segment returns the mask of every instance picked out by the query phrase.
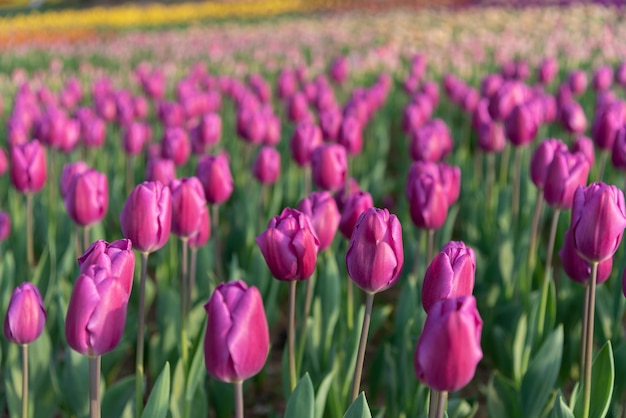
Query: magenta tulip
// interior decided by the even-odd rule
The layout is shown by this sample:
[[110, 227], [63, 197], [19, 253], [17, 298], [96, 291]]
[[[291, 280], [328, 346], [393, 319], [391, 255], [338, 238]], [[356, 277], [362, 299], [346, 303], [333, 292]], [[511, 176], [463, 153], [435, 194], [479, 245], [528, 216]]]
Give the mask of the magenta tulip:
[[170, 183], [172, 206], [172, 216], [171, 231], [178, 236], [185, 239], [195, 236], [200, 230], [203, 217], [203, 213], [207, 211], [206, 201], [202, 185], [196, 176], [178, 180], [176, 179]]
[[4, 327], [4, 332], [5, 336], [10, 342], [21, 345], [33, 343], [40, 336], [43, 331], [46, 320], [46, 313], [41, 295], [37, 287], [33, 284], [28, 282], [24, 282], [15, 289], [10, 299], [5, 318]]
[[123, 143], [123, 147], [126, 154], [135, 156], [141, 153], [146, 142], [150, 141], [152, 134], [150, 126], [148, 124], [140, 122], [134, 122], [124, 126]]
[[587, 119], [583, 109], [579, 103], [575, 101], [569, 101], [561, 107], [561, 121], [566, 130], [571, 133], [582, 133], [586, 130], [587, 126]]
[[[576, 282], [583, 284], [587, 282], [591, 275], [591, 265], [579, 255], [575, 248], [571, 229], [568, 229], [565, 234], [562, 247], [559, 253], [562, 263], [563, 269], [570, 279]], [[600, 284], [606, 281], [609, 277], [612, 271], [613, 257], [609, 258], [599, 263], [598, 267], [596, 283]]]
[[538, 129], [538, 124], [529, 106], [525, 104], [517, 104], [511, 111], [505, 119], [505, 130], [506, 136], [514, 146], [523, 146], [527, 145], [533, 141]]
[[63, 166], [60, 178], [59, 189], [62, 200], [68, 195], [73, 179], [75, 175], [84, 173], [89, 169], [88, 165], [82, 161], [77, 161], [79, 162], [68, 163]]
[[83, 172], [75, 174], [72, 178], [70, 186], [64, 199], [66, 209], [70, 217], [77, 225], [84, 226], [89, 226], [103, 219], [108, 209], [109, 198], [108, 181], [106, 175], [93, 169], [89, 169]]
[[540, 143], [533, 153], [530, 165], [530, 176], [532, 181], [538, 189], [542, 190], [546, 181], [548, 169], [556, 153], [559, 152], [567, 151], [567, 147], [560, 139], [546, 139]]
[[301, 167], [310, 165], [313, 152], [313, 150], [322, 144], [322, 132], [318, 126], [310, 122], [302, 122], [297, 125], [290, 142], [290, 147], [293, 159]]
[[482, 123], [478, 129], [478, 146], [485, 152], [497, 152], [502, 151], [506, 144], [504, 125], [496, 122]]
[[197, 249], [205, 245], [208, 241], [211, 235], [211, 225], [209, 211], [207, 210], [201, 214], [200, 223], [200, 228], [197, 234], [189, 238], [188, 245], [193, 249]]
[[275, 183], [280, 175], [281, 169], [281, 157], [279, 152], [273, 147], [265, 146], [260, 149], [252, 169], [253, 176], [262, 184], [271, 184]]
[[593, 75], [592, 82], [593, 87], [595, 91], [600, 92], [608, 90], [611, 86], [613, 82], [613, 70], [611, 66], [607, 65], [603, 65], [595, 70]]
[[132, 250], [132, 244], [130, 240], [126, 239], [122, 239], [109, 243], [103, 240], [99, 240], [94, 242], [77, 261], [80, 267], [81, 274], [88, 274], [89, 266], [96, 265], [107, 270], [110, 276], [118, 277], [127, 293], [130, 294], [132, 289], [135, 267], [135, 256]]
[[584, 136], [579, 136], [571, 145], [570, 149], [573, 154], [579, 152], [585, 155], [590, 167], [593, 167], [595, 160], [595, 154], [593, 141], [589, 138]]
[[47, 174], [45, 150], [38, 140], [34, 140], [24, 144], [14, 145], [11, 149], [11, 180], [13, 185], [19, 192], [24, 193], [37, 192], [42, 189], [45, 183]]
[[174, 161], [170, 159], [158, 157], [150, 157], [146, 165], [146, 172], [145, 181], [158, 182], [165, 184], [170, 184], [170, 182], [176, 178], [176, 167]]
[[586, 73], [582, 70], [574, 70], [569, 73], [568, 77], [568, 81], [569, 87], [572, 93], [576, 95], [582, 94], [586, 90], [587, 86], [587, 77]]
[[344, 117], [339, 132], [338, 143], [345, 147], [348, 155], [356, 155], [361, 152], [363, 145], [362, 131], [363, 127], [361, 122], [357, 117], [349, 115]]
[[313, 151], [311, 162], [312, 177], [315, 185], [321, 189], [326, 190], [335, 190], [340, 188], [345, 182], [345, 178], [347, 170], [347, 157], [345, 148], [341, 145], [335, 144], [325, 144], [317, 147]]
[[440, 229], [444, 224], [446, 219], [449, 206], [448, 194], [443, 185], [440, 177], [430, 172], [425, 171], [414, 175], [410, 175], [407, 186], [407, 196], [409, 203], [410, 214], [414, 223], [418, 228], [431, 229]]
[[543, 60], [540, 65], [538, 69], [538, 79], [540, 83], [544, 84], [550, 84], [554, 79], [558, 72], [558, 61], [552, 57], [548, 57]]
[[175, 165], [178, 166], [184, 165], [188, 160], [191, 153], [191, 145], [189, 137], [187, 133], [183, 128], [175, 127], [168, 127], [165, 131], [162, 143], [162, 157], [173, 160]]
[[196, 175], [203, 185], [207, 202], [211, 204], [220, 204], [225, 202], [233, 192], [234, 184], [229, 165], [227, 156], [223, 154], [215, 155], [211, 155], [201, 158], [196, 169]]
[[578, 187], [586, 184], [589, 172], [589, 164], [585, 156], [580, 153], [573, 154], [567, 151], [555, 153], [553, 159], [548, 168], [545, 179], [544, 192], [544, 197], [547, 203], [556, 208], [565, 209], [571, 208], [575, 191]]
[[306, 198], [299, 202], [297, 209], [309, 217], [312, 226], [319, 240], [319, 251], [321, 252], [330, 246], [336, 234], [339, 224], [341, 216], [338, 209], [335, 201], [328, 191], [321, 191], [319, 192], [314, 192]]
[[244, 281], [239, 281], [218, 284], [205, 307], [208, 317], [204, 348], [205, 365], [210, 375], [219, 380], [226, 382], [239, 382], [254, 376], [264, 367], [269, 351], [269, 330], [261, 295], [255, 286], [248, 287]]
[[341, 210], [341, 217], [339, 225], [339, 229], [343, 236], [348, 239], [351, 238], [355, 227], [361, 214], [366, 210], [373, 207], [373, 200], [370, 194], [362, 190], [358, 190], [348, 195]]

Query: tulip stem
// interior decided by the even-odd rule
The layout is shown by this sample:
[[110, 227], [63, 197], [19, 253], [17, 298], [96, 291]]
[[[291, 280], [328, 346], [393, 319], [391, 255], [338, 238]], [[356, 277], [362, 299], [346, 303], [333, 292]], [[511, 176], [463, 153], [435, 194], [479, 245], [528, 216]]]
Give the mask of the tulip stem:
[[28, 403], [29, 392], [28, 394], [29, 386], [29, 379], [28, 356], [28, 345], [26, 344], [21, 345], [22, 357], [22, 418], [28, 418]]
[[347, 307], [346, 311], [347, 319], [347, 324], [348, 330], [352, 330], [353, 326], [354, 318], [353, 320], [354, 313], [353, 304], [354, 306], [353, 299], [353, 288], [352, 281], [348, 279], [347, 284], [346, 303]]
[[584, 285], [585, 287], [582, 322], [581, 349], [580, 372], [580, 377], [582, 377], [585, 369], [586, 357], [586, 344], [587, 336], [586, 334], [588, 330], [587, 327], [588, 316], [589, 302], [590, 291], [589, 280]]
[[503, 151], [501, 155], [500, 163], [499, 176], [499, 184], [500, 188], [504, 188], [508, 180], [508, 169], [509, 165], [510, 153], [511, 146], [508, 144], [506, 144]]
[[609, 152], [607, 151], [602, 151], [601, 153], [600, 162], [597, 181], [600, 182], [602, 181], [603, 175], [608, 157], [609, 157]]
[[432, 260], [433, 259], [434, 243], [434, 236], [435, 230], [433, 229], [429, 229], [427, 233], [428, 234], [427, 255], [426, 264], [424, 265], [428, 266]]
[[33, 193], [26, 193], [26, 214], [27, 254], [27, 258], [28, 264], [31, 268], [35, 268], [35, 262], [33, 240]]
[[197, 258], [197, 252], [198, 252], [197, 248], [191, 247], [190, 261], [189, 280], [189, 291], [190, 303], [194, 297], [194, 292], [196, 276]]
[[181, 342], [181, 357], [186, 371], [188, 354], [187, 349], [187, 342], [186, 327], [188, 311], [188, 276], [187, 272], [188, 254], [188, 238], [181, 238], [182, 244], [181, 279], [181, 290], [180, 292], [181, 316], [180, 320], [181, 324], [180, 344]]
[[289, 286], [289, 319], [288, 342], [289, 378], [290, 376], [290, 388], [292, 393], [296, 386], [296, 375], [295, 352], [295, 314], [296, 292], [296, 288], [297, 280], [291, 280]]
[[305, 298], [303, 321], [306, 322], [306, 319], [309, 315], [312, 302], [314, 288], [315, 286], [315, 277], [314, 275], [308, 279], [307, 282], [307, 286]]
[[582, 418], [588, 418], [590, 413], [591, 393], [592, 363], [593, 341], [594, 327], [595, 298], [598, 264], [598, 262], [591, 262], [591, 276], [589, 286], [589, 292], [587, 312], [586, 331], [584, 333], [585, 339], [582, 343], [586, 345], [584, 352], [585, 357], [583, 376], [583, 413]]
[[438, 392], [437, 404], [436, 415], [437, 418], [443, 418], [444, 416], [446, 400], [447, 400], [447, 391], [440, 391], [442, 392]]
[[474, 153], [474, 178], [477, 184], [480, 184], [482, 181], [482, 177], [484, 153], [477, 149]]
[[521, 173], [522, 147], [516, 147], [515, 151], [514, 162], [514, 179], [512, 197], [512, 222], [517, 223], [519, 212], [520, 191]]
[[90, 227], [86, 226], [82, 228], [83, 230], [83, 245], [82, 252], [84, 253], [89, 247], [90, 236], [89, 232], [89, 228]]
[[487, 160], [487, 165], [486, 169], [487, 169], [485, 185], [486, 189], [486, 202], [487, 210], [491, 210], [492, 202], [493, 187], [495, 182], [495, 154], [491, 152], [487, 154], [486, 158]]
[[141, 270], [140, 283], [139, 304], [138, 317], [139, 321], [137, 339], [136, 366], [136, 377], [135, 381], [136, 387], [136, 405], [137, 417], [140, 417], [143, 409], [143, 384], [144, 366], [143, 362], [144, 358], [144, 335], [145, 313], [145, 290], [147, 267], [149, 253], [145, 252], [141, 252]]
[[211, 208], [211, 220], [213, 224], [211, 229], [213, 237], [214, 243], [215, 270], [215, 274], [218, 280], [224, 280], [224, 272], [222, 262], [221, 253], [221, 249], [219, 237], [219, 206], [215, 203]]
[[356, 363], [354, 373], [354, 377], [353, 381], [351, 403], [355, 401], [359, 392], [362, 373], [365, 353], [373, 304], [374, 297], [374, 293], [366, 292], [365, 308], [365, 312], [362, 326]]
[[543, 190], [539, 189], [537, 197], [533, 216], [530, 239], [528, 260], [529, 268], [531, 275], [534, 270], [535, 265], [536, 261], [536, 252], [538, 229], [539, 222], [543, 209], [544, 198], [543, 197]]
[[98, 356], [93, 357], [89, 356], [89, 371], [90, 381], [89, 385], [90, 399], [90, 418], [100, 418], [101, 414], [100, 403], [100, 392], [99, 388], [100, 382], [100, 370], [101, 356]]
[[544, 333], [545, 321], [550, 277], [550, 273], [552, 262], [553, 250], [559, 218], [560, 209], [556, 208], [553, 214], [548, 246], [548, 250], [541, 291], [541, 294], [538, 323], [538, 334], [541, 340]]
[[311, 170], [310, 166], [305, 166], [304, 168], [303, 166], [304, 180], [304, 185], [303, 189], [304, 195], [305, 197], [309, 195], [311, 190]]
[[234, 381], [234, 386], [235, 418], [244, 418], [243, 389], [243, 381]]

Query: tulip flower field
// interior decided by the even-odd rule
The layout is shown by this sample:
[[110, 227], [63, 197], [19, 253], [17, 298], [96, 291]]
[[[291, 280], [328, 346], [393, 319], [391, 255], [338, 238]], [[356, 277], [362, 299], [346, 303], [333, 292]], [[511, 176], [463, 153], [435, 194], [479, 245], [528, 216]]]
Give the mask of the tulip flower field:
[[0, 342], [0, 416], [30, 418], [363, 417], [626, 418], [626, 251], [622, 238], [626, 223], [626, 32], [621, 9], [593, 4], [509, 9], [478, 6], [454, 9], [378, 8], [315, 9], [316, 3], [276, 1], [276, 15], [257, 4], [247, 17], [240, 3], [200, 3], [36, 13], [0, 19], [0, 316], [5, 332]]

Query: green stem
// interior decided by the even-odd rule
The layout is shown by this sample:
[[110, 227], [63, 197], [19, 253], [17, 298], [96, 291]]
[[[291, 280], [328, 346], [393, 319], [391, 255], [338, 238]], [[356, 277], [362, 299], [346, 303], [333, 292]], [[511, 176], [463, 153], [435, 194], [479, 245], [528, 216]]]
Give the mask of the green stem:
[[431, 388], [429, 394], [428, 418], [436, 418], [436, 414], [438, 402], [439, 392]]
[[474, 154], [474, 178], [477, 184], [480, 184], [482, 181], [482, 169], [483, 165], [484, 153], [479, 150], [476, 150]]
[[290, 380], [290, 388], [293, 393], [296, 385], [296, 375], [295, 352], [295, 314], [296, 292], [296, 287], [297, 281], [295, 280], [291, 280], [289, 286], [289, 314], [288, 345], [289, 374]]
[[29, 379], [28, 356], [28, 345], [26, 344], [21, 345], [22, 357], [22, 418], [28, 418], [29, 390]]
[[188, 275], [187, 271], [188, 255], [188, 238], [181, 238], [182, 244], [181, 279], [181, 290], [180, 294], [181, 312], [181, 334], [180, 332], [181, 353], [184, 369], [185, 371], [188, 365], [187, 360], [188, 356], [187, 345], [186, 326], [188, 313]]
[[529, 269], [532, 277], [536, 261], [536, 254], [537, 238], [539, 221], [543, 210], [544, 197], [543, 199], [543, 190], [539, 189], [536, 201], [532, 222], [530, 239], [528, 259]]
[[486, 160], [487, 158], [487, 164], [486, 171], [487, 169], [485, 185], [486, 189], [486, 204], [489, 211], [491, 209], [492, 203], [493, 188], [495, 181], [495, 154], [493, 152], [487, 153]]
[[603, 175], [606, 165], [607, 160], [609, 156], [609, 152], [607, 151], [602, 151], [601, 153], [599, 169], [598, 174], [598, 179], [597, 181], [601, 182], [603, 177]]
[[147, 270], [147, 266], [149, 253], [143, 252], [141, 254], [141, 270], [140, 283], [139, 306], [138, 317], [139, 321], [137, 339], [136, 366], [136, 376], [135, 380], [136, 386], [136, 417], [141, 417], [143, 406], [143, 386], [144, 366], [143, 362], [144, 358], [144, 337], [145, 315], [145, 289]]
[[86, 226], [82, 228], [83, 230], [83, 245], [82, 252], [84, 253], [89, 248], [90, 242], [89, 243], [90, 239], [89, 228], [90, 227]]
[[418, 236], [416, 248], [415, 259], [413, 267], [413, 273], [415, 277], [415, 282], [416, 284], [419, 279], [419, 263], [420, 259], [421, 247], [423, 245], [423, 241], [426, 236], [425, 231], [420, 229], [418, 229]]
[[307, 281], [307, 285], [305, 299], [304, 312], [303, 317], [303, 321], [306, 322], [306, 319], [309, 315], [312, 302], [313, 293], [315, 285], [315, 275], [312, 275]]
[[501, 154], [499, 174], [499, 185], [501, 189], [505, 187], [508, 180], [508, 172], [511, 146], [507, 143], [504, 148]]
[[583, 343], [586, 345], [585, 352], [586, 357], [584, 366], [583, 383], [583, 413], [582, 418], [588, 418], [590, 413], [591, 395], [592, 361], [593, 346], [594, 324], [595, 301], [596, 283], [597, 278], [598, 262], [591, 262], [591, 276], [589, 286], [589, 296], [587, 312], [588, 318], [586, 322], [587, 328], [585, 335], [586, 339]]
[[552, 261], [553, 250], [560, 211], [560, 209], [556, 208], [553, 215], [548, 246], [548, 250], [541, 291], [541, 296], [539, 313], [538, 324], [538, 334], [541, 340], [543, 336], [545, 325], [545, 321], [549, 288], [550, 272]]
[[353, 316], [354, 318], [354, 311], [353, 304], [354, 306], [353, 297], [353, 285], [351, 280], [347, 280], [346, 306], [347, 324], [348, 330], [352, 330], [354, 321]]
[[365, 353], [373, 304], [374, 297], [374, 293], [366, 292], [365, 309], [365, 314], [363, 320], [356, 364], [355, 367], [352, 391], [351, 404], [357, 397], [359, 392], [362, 373]]
[[429, 229], [427, 233], [428, 237], [427, 254], [426, 264], [424, 265], [428, 266], [431, 262], [433, 258], [434, 254], [433, 255], [434, 249], [434, 236], [435, 230], [433, 229]]
[[244, 418], [243, 389], [243, 382], [241, 381], [234, 382], [235, 408], [235, 418]]
[[212, 233], [214, 245], [215, 269], [215, 276], [220, 280], [225, 280], [223, 267], [220, 241], [219, 236], [219, 205], [214, 204], [211, 208]]
[[99, 388], [100, 384], [100, 366], [101, 356], [97, 356], [91, 357], [90, 355], [89, 360], [89, 377], [90, 409], [90, 418], [100, 418], [101, 414], [100, 403], [100, 392]]
[[584, 299], [583, 310], [582, 324], [581, 347], [580, 373], [581, 378], [585, 369], [586, 357], [586, 353], [587, 327], [588, 316], [589, 302], [590, 291], [589, 282], [585, 282], [585, 287]]
[[31, 269], [35, 267], [34, 245], [33, 238], [33, 220], [34, 222], [33, 213], [33, 194], [29, 192], [26, 195], [26, 217], [27, 251], [27, 260], [28, 264]]
[[516, 147], [515, 151], [514, 162], [514, 178], [512, 200], [512, 220], [515, 224], [519, 223], [517, 221], [519, 213], [520, 190], [521, 176], [522, 147]]
[[194, 300], [194, 292], [196, 277], [197, 257], [198, 249], [192, 246], [191, 251], [190, 259], [189, 282], [189, 288], [190, 302]]

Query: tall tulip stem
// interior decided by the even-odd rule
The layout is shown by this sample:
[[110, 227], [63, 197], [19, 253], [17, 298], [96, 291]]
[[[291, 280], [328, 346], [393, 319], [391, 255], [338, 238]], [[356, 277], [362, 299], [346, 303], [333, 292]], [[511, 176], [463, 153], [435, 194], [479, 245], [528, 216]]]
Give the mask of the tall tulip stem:
[[547, 306], [548, 293], [549, 289], [550, 273], [555, 240], [560, 211], [558, 208], [554, 210], [550, 232], [546, 262], [542, 284], [538, 324], [538, 333], [540, 337], [543, 337], [544, 331]]
[[143, 384], [144, 366], [143, 362], [144, 358], [144, 338], [145, 316], [145, 289], [147, 270], [147, 266], [149, 253], [145, 252], [141, 252], [141, 271], [140, 282], [139, 305], [139, 309], [138, 313], [139, 321], [138, 326], [136, 356], [136, 375], [135, 379], [136, 389], [136, 416], [140, 418], [143, 408]]
[[519, 213], [520, 189], [521, 173], [522, 147], [516, 147], [515, 151], [514, 162], [514, 179], [512, 197], [512, 216], [513, 222], [517, 223], [517, 220]]
[[365, 309], [365, 313], [362, 326], [356, 363], [354, 372], [354, 376], [352, 389], [351, 404], [357, 397], [359, 392], [365, 354], [366, 347], [373, 304], [374, 297], [374, 293], [366, 292]]
[[486, 190], [485, 194], [486, 200], [487, 209], [489, 210], [491, 209], [492, 201], [493, 190], [495, 181], [495, 154], [492, 152], [486, 154], [487, 161], [485, 186]]
[[235, 414], [235, 418], [244, 418], [243, 407], [243, 381], [235, 381], [234, 384], [234, 390]]
[[189, 281], [189, 293], [190, 301], [192, 301], [194, 297], [194, 292], [196, 276], [197, 261], [197, 257], [198, 249], [193, 247], [192, 246], [190, 253], [190, 258]]
[[101, 414], [100, 401], [100, 372], [101, 356], [97, 356], [91, 357], [90, 355], [89, 360], [89, 383], [90, 403], [89, 401], [90, 409], [90, 418], [100, 418]]
[[591, 276], [589, 286], [589, 292], [587, 312], [586, 329], [584, 333], [585, 339], [583, 343], [585, 346], [584, 352], [585, 358], [583, 374], [583, 413], [582, 418], [588, 418], [590, 413], [591, 393], [592, 363], [594, 324], [595, 302], [596, 283], [597, 279], [598, 262], [591, 262]]
[[296, 386], [296, 374], [295, 351], [295, 314], [296, 292], [296, 287], [297, 281], [295, 280], [291, 280], [289, 286], [289, 318], [288, 341], [288, 356], [289, 366], [290, 388], [292, 392]]
[[609, 151], [602, 151], [601, 153], [599, 169], [598, 174], [598, 179], [595, 181], [601, 182], [603, 177], [603, 173], [604, 173], [608, 157], [609, 157]]
[[27, 256], [27, 260], [29, 267], [34, 268], [35, 266], [34, 245], [33, 238], [33, 223], [34, 219], [33, 210], [33, 193], [26, 193], [26, 222]]
[[219, 236], [219, 205], [215, 204], [211, 206], [211, 218], [212, 224], [211, 229], [213, 237], [214, 247], [215, 270], [215, 274], [218, 280], [224, 280], [224, 273], [222, 259], [221, 248]]
[[188, 284], [188, 271], [187, 267], [188, 259], [188, 239], [186, 238], [181, 239], [182, 243], [181, 277], [181, 288], [180, 297], [181, 311], [180, 315], [181, 331], [180, 337], [181, 349], [181, 356], [185, 369], [187, 366], [187, 359], [188, 355], [187, 348], [187, 332], [186, 327], [188, 312], [189, 293]]
[[83, 241], [82, 252], [84, 253], [89, 247], [90, 236], [89, 232], [89, 228], [90, 227], [86, 226], [82, 228], [83, 236]]
[[21, 345], [22, 357], [22, 418], [28, 418], [28, 401], [29, 393], [28, 395], [29, 387], [29, 379], [28, 356], [28, 345], [26, 344]]
[[346, 308], [347, 324], [348, 330], [352, 330], [354, 323], [354, 309], [353, 294], [354, 294], [352, 281], [348, 279], [347, 283], [346, 300]]
[[444, 416], [445, 408], [447, 397], [447, 391], [441, 391], [439, 393], [436, 411], [436, 418], [443, 418]]
[[503, 189], [506, 185], [508, 180], [508, 172], [510, 156], [511, 145], [507, 143], [504, 148], [501, 154], [499, 172], [499, 187]]
[[589, 282], [586, 282], [584, 286], [585, 287], [583, 309], [582, 325], [581, 346], [580, 374], [581, 378], [584, 372], [586, 360], [586, 344], [587, 336], [586, 334], [588, 330], [587, 328], [588, 314], [589, 305], [590, 289]]
[[431, 262], [433, 258], [434, 246], [434, 236], [435, 230], [433, 229], [429, 229], [427, 233], [428, 235], [427, 253], [427, 257], [425, 265], [428, 266]]
[[536, 201], [532, 222], [530, 239], [528, 259], [529, 268], [531, 276], [534, 269], [535, 264], [536, 260], [536, 254], [537, 238], [539, 221], [541, 217], [543, 210], [543, 206], [544, 200], [543, 195], [543, 191], [539, 190]]

